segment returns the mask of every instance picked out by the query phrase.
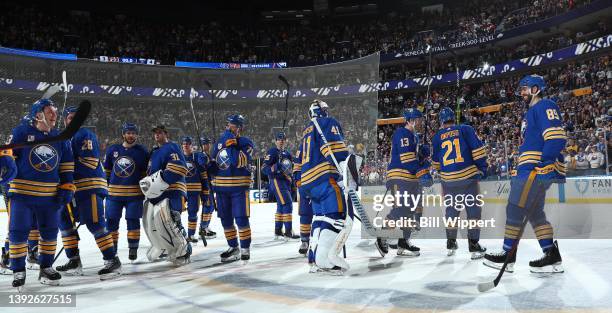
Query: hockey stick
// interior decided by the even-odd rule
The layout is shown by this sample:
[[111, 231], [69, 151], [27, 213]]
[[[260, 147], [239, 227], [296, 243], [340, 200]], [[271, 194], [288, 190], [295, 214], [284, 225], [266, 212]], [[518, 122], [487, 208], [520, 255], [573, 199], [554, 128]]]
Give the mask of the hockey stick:
[[[511, 249], [507, 254], [504, 263], [497, 276], [493, 281], [489, 282], [479, 283], [477, 287], [478, 287], [479, 292], [485, 292], [494, 288], [498, 285], [506, 269], [510, 259], [514, 257], [516, 253], [518, 246], [520, 240], [525, 230], [527, 223], [532, 215], [534, 210], [530, 208], [530, 212], [524, 212], [526, 213], [523, 219], [521, 227], [518, 236], [515, 241]], [[535, 179], [536, 172], [533, 169], [529, 176], [527, 184], [531, 184]], [[531, 180], [531, 182], [528, 181]]]
[[214, 101], [214, 93], [212, 89], [212, 85], [208, 80], [204, 80], [204, 82], [207, 86], [211, 95], [211, 100], [212, 120], [212, 125], [213, 139], [217, 136], [216, 131], [215, 110]]
[[[53, 265], [55, 262], [59, 257], [65, 249], [63, 245], [62, 247], [59, 251], [55, 256], [51, 264]], [[79, 223], [76, 228], [75, 231], [75, 232], [78, 231], [78, 230], [83, 223]], [[78, 234], [77, 232], [77, 236], [78, 238]]]
[[[67, 81], [66, 72], [65, 69], [62, 73], [62, 82], [64, 90], [64, 100], [62, 110], [60, 113], [60, 117], [62, 115], [65, 109], [67, 101], [68, 91], [68, 86]], [[61, 123], [63, 119], [60, 119], [60, 123], [58, 123], [58, 130], [60, 127]]]
[[91, 103], [87, 100], [83, 100], [79, 105], [79, 107], [71, 123], [61, 133], [56, 136], [48, 137], [39, 140], [28, 142], [15, 143], [4, 145], [0, 145], [0, 150], [14, 149], [18, 149], [37, 145], [41, 144], [67, 140], [71, 139], [81, 127], [84, 123], [88, 116], [91, 110]]
[[285, 113], [282, 126], [282, 131], [284, 131], [285, 130], [286, 122], [288, 114], [288, 103], [289, 95], [290, 85], [286, 78], [282, 75], [278, 75], [278, 79], [282, 81], [286, 86], [285, 105]]
[[[193, 98], [195, 98], [195, 92], [196, 94], [195, 88], [194, 90], [192, 86], [190, 94], [189, 95], [189, 104], [191, 107], [191, 114], [193, 117], [193, 123], [196, 133], [198, 137], [198, 142], [200, 146], [200, 150], [202, 150], [202, 153], [205, 153], [204, 148], [204, 144], [203, 146], [201, 139], [200, 141], [200, 137], [202, 134], [200, 132], [200, 127], [198, 124], [198, 120], [196, 117], [195, 113], [195, 109], [193, 106]], [[211, 198], [212, 198], [211, 202], [215, 211], [217, 210], [217, 202], [216, 204], [214, 193], [212, 193], [212, 182], [210, 186], [211, 192]], [[204, 245], [204, 247], [208, 246], [208, 242], [206, 241], [206, 237], [202, 237], [202, 242]]]

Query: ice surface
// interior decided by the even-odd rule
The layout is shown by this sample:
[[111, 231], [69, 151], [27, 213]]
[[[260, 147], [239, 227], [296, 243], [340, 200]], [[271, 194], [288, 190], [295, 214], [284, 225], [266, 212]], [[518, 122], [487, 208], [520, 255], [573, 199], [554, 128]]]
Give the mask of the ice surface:
[[[101, 255], [92, 237], [84, 226], [79, 230], [82, 239], [80, 245], [85, 277], [63, 277], [60, 287], [43, 286], [37, 282], [38, 272], [29, 270], [25, 290], [35, 292], [69, 291], [77, 293], [77, 308], [46, 308], [44, 312], [257, 312], [308, 312], [363, 311], [371, 312], [496, 311], [548, 310], [558, 311], [612, 310], [612, 264], [611, 240], [561, 240], [559, 244], [566, 273], [551, 275], [537, 275], [529, 272], [527, 261], [540, 257], [541, 253], [535, 240], [522, 240], [514, 274], [506, 274], [497, 288], [482, 294], [477, 291], [476, 283], [493, 279], [498, 272], [469, 259], [466, 240], [459, 240], [459, 250], [454, 257], [445, 257], [445, 240], [428, 240], [415, 238], [413, 243], [421, 247], [421, 256], [417, 258], [397, 257], [392, 252], [384, 258], [380, 257], [371, 240], [361, 240], [360, 225], [357, 221], [347, 245], [348, 261], [352, 267], [344, 277], [335, 277], [309, 273], [306, 259], [298, 254], [299, 241], [281, 242], [273, 240], [275, 204], [254, 204], [251, 208], [251, 224], [253, 241], [250, 264], [220, 264], [218, 255], [227, 248], [220, 222], [215, 215], [211, 225], [219, 237], [211, 240], [205, 249], [200, 242], [195, 246], [191, 264], [177, 268], [166, 262], [149, 263], [144, 253], [149, 244], [143, 231], [138, 262], [131, 265], [127, 258], [127, 241], [124, 221], [122, 221], [119, 254], [123, 264], [124, 275], [116, 280], [100, 282], [97, 272], [103, 263]], [[0, 276], [0, 293], [14, 292], [10, 284], [12, 276]], [[501, 246], [501, 240], [484, 240], [480, 242], [489, 249], [498, 250]], [[42, 312], [39, 308], [3, 308], [2, 312]], [[7, 213], [0, 213], [0, 229], [6, 229]], [[299, 231], [297, 209], [294, 214], [294, 233]], [[63, 264], [67, 259], [62, 255], [55, 265]]]

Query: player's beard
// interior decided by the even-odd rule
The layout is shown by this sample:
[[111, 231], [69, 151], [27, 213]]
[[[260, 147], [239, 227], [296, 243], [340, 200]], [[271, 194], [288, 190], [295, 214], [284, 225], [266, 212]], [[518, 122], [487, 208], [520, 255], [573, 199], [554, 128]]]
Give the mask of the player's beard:
[[124, 140], [128, 145], [132, 145], [136, 142], [136, 138], [130, 137], [125, 137]]

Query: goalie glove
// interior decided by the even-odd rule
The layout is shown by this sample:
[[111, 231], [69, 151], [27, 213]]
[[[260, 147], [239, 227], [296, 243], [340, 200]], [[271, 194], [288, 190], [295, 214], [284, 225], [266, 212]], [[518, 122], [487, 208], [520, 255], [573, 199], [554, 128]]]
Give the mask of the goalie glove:
[[349, 180], [348, 173], [347, 162], [346, 160], [344, 161], [339, 162], [339, 166], [340, 176], [341, 180], [340, 185], [343, 189], [347, 189], [348, 187], [348, 178]]
[[169, 186], [163, 179], [161, 169], [153, 174], [142, 179], [139, 183], [141, 189], [145, 197], [149, 199], [153, 199], [158, 197], [162, 195], [163, 193]]

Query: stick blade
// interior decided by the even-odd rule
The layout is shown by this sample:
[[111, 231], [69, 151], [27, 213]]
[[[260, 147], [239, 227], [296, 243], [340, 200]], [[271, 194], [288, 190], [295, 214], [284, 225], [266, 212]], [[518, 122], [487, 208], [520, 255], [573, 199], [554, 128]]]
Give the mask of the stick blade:
[[45, 91], [41, 98], [42, 99], [49, 99], [59, 92], [61, 89], [59, 85], [52, 85]]
[[477, 287], [478, 287], [478, 291], [482, 293], [486, 292], [496, 287], [496, 286], [493, 280], [489, 282], [479, 283]]

